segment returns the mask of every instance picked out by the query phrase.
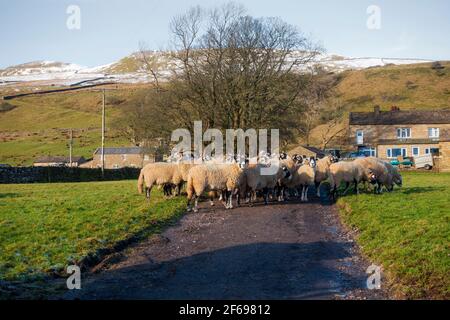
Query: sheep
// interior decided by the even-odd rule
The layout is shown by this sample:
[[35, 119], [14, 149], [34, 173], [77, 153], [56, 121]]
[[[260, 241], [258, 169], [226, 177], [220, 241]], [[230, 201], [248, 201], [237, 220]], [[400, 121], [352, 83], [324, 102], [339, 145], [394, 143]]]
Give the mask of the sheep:
[[177, 164], [161, 162], [156, 163], [152, 163], [148, 164], [143, 168], [141, 169], [137, 184], [139, 193], [143, 193], [143, 185], [145, 184], [146, 197], [150, 200], [150, 196], [153, 185], [163, 185], [172, 184], [180, 188], [183, 181], [182, 176], [178, 168]]
[[202, 195], [204, 191], [226, 191], [227, 195], [227, 199], [224, 199], [224, 205], [226, 209], [233, 209], [232, 200], [233, 194], [236, 194], [243, 185], [244, 181], [244, 176], [243, 165], [235, 163], [233, 164], [203, 164], [192, 167], [189, 171], [187, 185], [188, 212], [192, 210], [190, 205], [193, 198], [195, 199], [194, 212], [198, 212], [198, 198]]
[[297, 182], [299, 187], [301, 187], [301, 201], [304, 202], [308, 202], [308, 198], [307, 195], [310, 185], [314, 185], [315, 179], [315, 174], [316, 162], [314, 158], [309, 159], [311, 160], [305, 160], [303, 165], [299, 167], [295, 175], [297, 178]]
[[285, 197], [286, 189], [292, 186], [292, 175], [296, 172], [299, 167], [301, 163], [299, 156], [294, 159], [284, 153], [280, 154], [280, 167], [286, 167], [289, 171], [290, 175], [288, 175], [279, 179], [275, 192], [278, 196], [278, 201], [280, 202], [288, 199], [288, 197]]
[[392, 181], [391, 185], [390, 190], [388, 188], [388, 191], [392, 191], [395, 183], [397, 185], [400, 187], [402, 186], [402, 177], [398, 169], [398, 167], [394, 166], [390, 163], [385, 161], [383, 161], [383, 163], [386, 167], [389, 173], [392, 177]]
[[277, 172], [271, 175], [262, 175], [260, 171], [269, 166], [262, 164], [253, 164], [248, 166], [245, 170], [245, 189], [241, 189], [241, 196], [245, 192], [250, 192], [249, 203], [251, 207], [252, 201], [256, 196], [256, 191], [262, 190], [265, 205], [269, 204], [268, 203], [268, 198], [269, 190], [274, 189], [277, 185], [278, 181], [282, 179], [289, 179], [289, 177], [292, 177], [290, 172], [286, 166], [279, 166]]
[[329, 176], [329, 168], [331, 164], [337, 162], [337, 158], [334, 156], [330, 154], [331, 155], [328, 155], [323, 158], [316, 161], [315, 174], [315, 186], [317, 195], [320, 199], [320, 186], [322, 182], [327, 180]]
[[362, 181], [373, 183], [371, 184], [377, 183], [377, 187], [375, 187], [375, 193], [381, 193], [383, 184], [389, 191], [392, 185], [392, 176], [389, 172], [387, 167], [384, 162], [383, 162], [377, 158], [373, 157], [368, 157], [364, 158], [355, 159], [354, 162], [372, 171], [376, 176], [376, 180], [372, 180], [368, 179]]
[[331, 188], [331, 197], [334, 199], [337, 192], [337, 187], [339, 187], [342, 181], [346, 183], [346, 189], [343, 194], [345, 195], [349, 189], [350, 183], [354, 183], [357, 195], [359, 194], [358, 183], [365, 180], [371, 182], [376, 180], [376, 176], [373, 171], [369, 168], [355, 161], [350, 162], [339, 162], [331, 164], [329, 168], [329, 176]]

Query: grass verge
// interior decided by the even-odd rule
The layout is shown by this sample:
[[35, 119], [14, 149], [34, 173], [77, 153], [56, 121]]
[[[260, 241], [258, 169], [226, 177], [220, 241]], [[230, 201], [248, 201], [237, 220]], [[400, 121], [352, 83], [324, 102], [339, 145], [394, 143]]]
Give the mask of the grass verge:
[[122, 242], [126, 242], [160, 232], [161, 228], [171, 223], [181, 216], [185, 208], [185, 198], [175, 198], [166, 200], [159, 191], [153, 192], [150, 206], [142, 195], [137, 194], [135, 181], [116, 181], [109, 182], [34, 184], [0, 185], [0, 283], [12, 281], [22, 283], [30, 283], [47, 279], [49, 275], [63, 275], [67, 265], [85, 262], [86, 260], [95, 261]]
[[358, 231], [359, 235], [357, 240], [363, 251], [374, 263], [382, 265], [388, 280], [388, 285], [396, 296], [414, 299], [450, 299], [450, 250], [450, 174], [408, 172], [403, 174], [404, 178], [404, 187], [393, 192], [380, 195], [368, 194], [355, 195], [339, 198], [338, 204], [344, 223]]

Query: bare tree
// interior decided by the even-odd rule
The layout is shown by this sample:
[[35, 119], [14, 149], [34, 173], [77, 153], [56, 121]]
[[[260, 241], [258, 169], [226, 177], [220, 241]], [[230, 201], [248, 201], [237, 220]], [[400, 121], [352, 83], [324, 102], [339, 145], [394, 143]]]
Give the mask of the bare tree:
[[321, 133], [321, 143], [320, 148], [324, 149], [328, 147], [329, 143], [339, 138], [344, 138], [343, 135], [347, 130], [347, 126], [342, 123], [342, 121], [345, 109], [342, 103], [341, 104], [339, 100], [333, 99], [328, 100], [327, 107], [323, 108], [321, 119], [323, 126], [323, 130]]
[[[318, 117], [312, 108], [316, 103], [305, 103], [310, 100], [317, 102], [327, 89], [325, 86], [309, 97], [316, 73], [310, 69], [310, 63], [322, 49], [306, 37], [295, 27], [277, 18], [255, 18], [247, 15], [242, 6], [230, 3], [209, 10], [194, 7], [182, 15], [174, 17], [170, 24], [172, 39], [171, 59], [176, 67], [172, 70], [172, 75], [166, 83], [161, 83], [154, 61], [150, 60], [143, 49], [141, 53], [148, 70], [155, 80], [155, 88], [145, 100], [145, 106], [134, 103], [133, 108], [140, 109], [128, 112], [133, 128], [129, 130], [139, 132], [134, 139], [141, 139], [143, 134], [152, 138], [156, 135], [162, 137], [168, 130], [181, 127], [192, 129], [193, 121], [201, 120], [204, 128], [240, 128], [244, 129], [279, 128], [282, 136], [282, 143], [292, 139], [305, 126], [312, 126]], [[149, 111], [158, 116], [144, 116]], [[144, 120], [149, 122], [144, 125], [138, 123]]]

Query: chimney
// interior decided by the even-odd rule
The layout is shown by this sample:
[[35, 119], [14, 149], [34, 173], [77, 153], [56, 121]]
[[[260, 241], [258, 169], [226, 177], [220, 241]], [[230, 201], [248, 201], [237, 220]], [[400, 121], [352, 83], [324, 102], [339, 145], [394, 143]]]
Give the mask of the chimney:
[[374, 112], [377, 117], [380, 113], [380, 107], [381, 106], [378, 105], [374, 106]]

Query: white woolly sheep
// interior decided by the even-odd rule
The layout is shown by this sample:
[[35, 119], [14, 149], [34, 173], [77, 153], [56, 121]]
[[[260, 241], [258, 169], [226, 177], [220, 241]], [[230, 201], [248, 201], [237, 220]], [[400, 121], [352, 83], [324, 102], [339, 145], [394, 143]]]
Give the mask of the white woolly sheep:
[[329, 168], [331, 164], [337, 162], [337, 158], [332, 155], [328, 155], [323, 158], [316, 161], [315, 174], [315, 186], [317, 195], [320, 199], [320, 187], [321, 183], [327, 180], [329, 176]]
[[256, 196], [256, 191], [263, 191], [264, 202], [267, 206], [268, 202], [268, 197], [269, 191], [274, 189], [277, 185], [278, 182], [282, 179], [288, 179], [292, 175], [286, 166], [279, 166], [277, 171], [271, 175], [261, 174], [262, 170], [268, 168], [268, 165], [262, 164], [253, 164], [245, 168], [245, 189], [241, 189], [241, 196], [244, 196], [244, 193], [250, 193], [249, 202], [252, 206], [252, 201]]
[[187, 189], [188, 211], [192, 210], [190, 206], [192, 199], [195, 197], [194, 212], [198, 212], [198, 198], [202, 195], [204, 191], [226, 191], [227, 195], [227, 199], [224, 203], [226, 209], [233, 209], [232, 200], [233, 195], [237, 193], [242, 186], [244, 181], [244, 172], [242, 166], [238, 164], [203, 164], [192, 167], [188, 174]]
[[343, 161], [331, 164], [329, 168], [329, 175], [331, 190], [331, 194], [332, 198], [335, 198], [338, 188], [342, 182], [346, 182], [346, 188], [343, 194], [345, 195], [349, 189], [351, 183], [354, 183], [355, 188], [358, 195], [359, 193], [358, 184], [362, 181], [373, 181], [377, 178], [372, 171], [372, 170], [354, 161], [348, 162]]
[[382, 189], [382, 185], [389, 189], [392, 184], [392, 176], [389, 172], [385, 163], [377, 158], [373, 157], [368, 157], [364, 158], [355, 159], [354, 162], [370, 170], [374, 173], [376, 177], [376, 181], [368, 179], [362, 181], [373, 183], [371, 184], [377, 183], [375, 190], [376, 193], [381, 193]]
[[303, 165], [299, 168], [298, 169], [295, 175], [297, 178], [298, 187], [299, 185], [301, 188], [301, 201], [304, 202], [308, 202], [308, 198], [307, 195], [310, 185], [314, 185], [315, 181], [316, 163], [315, 159], [313, 158], [309, 160], [305, 160]]
[[163, 185], [172, 184], [180, 188], [183, 181], [182, 176], [178, 168], [177, 164], [161, 162], [156, 163], [152, 163], [148, 164], [143, 168], [141, 169], [137, 184], [139, 193], [143, 193], [143, 185], [145, 185], [146, 197], [150, 199], [151, 190], [154, 185]]
[[390, 185], [389, 186], [388, 191], [392, 191], [394, 187], [394, 183], [395, 184], [401, 187], [402, 185], [402, 177], [398, 169], [398, 167], [394, 166], [390, 163], [385, 161], [382, 161], [382, 162], [386, 167], [391, 177]]

